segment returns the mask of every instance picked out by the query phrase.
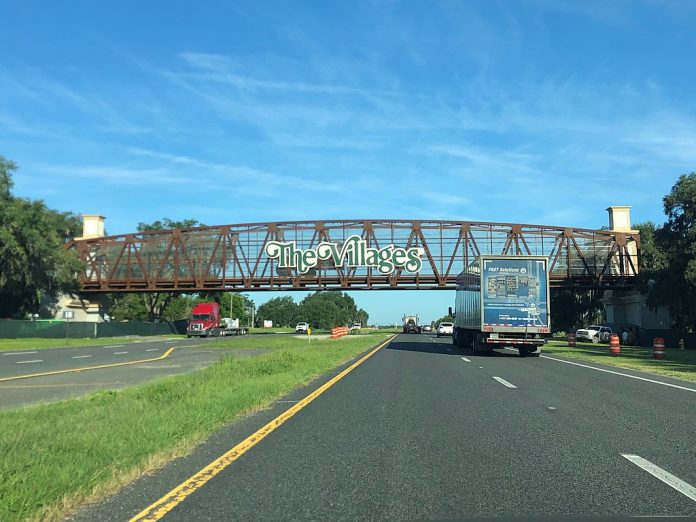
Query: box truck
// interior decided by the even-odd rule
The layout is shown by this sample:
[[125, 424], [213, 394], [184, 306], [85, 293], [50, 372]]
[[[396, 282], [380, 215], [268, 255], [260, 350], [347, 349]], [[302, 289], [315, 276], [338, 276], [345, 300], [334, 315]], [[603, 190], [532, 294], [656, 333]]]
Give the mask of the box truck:
[[496, 347], [512, 347], [518, 349], [520, 356], [538, 356], [546, 338], [550, 337], [550, 323], [548, 261], [546, 257], [528, 256], [481, 256], [458, 276], [457, 281], [453, 343], [459, 347], [472, 349], [476, 353], [485, 353]]

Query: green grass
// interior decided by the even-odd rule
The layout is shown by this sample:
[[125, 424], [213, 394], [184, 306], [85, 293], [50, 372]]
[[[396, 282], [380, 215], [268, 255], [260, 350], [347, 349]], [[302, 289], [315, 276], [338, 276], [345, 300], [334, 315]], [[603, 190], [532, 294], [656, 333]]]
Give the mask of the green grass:
[[175, 334], [170, 335], [130, 337], [88, 338], [67, 339], [67, 344], [65, 339], [26, 338], [14, 339], [0, 339], [0, 352], [18, 350], [29, 350], [59, 348], [88, 346], [132, 343], [144, 341], [155, 341], [175, 337], [182, 337]]
[[285, 333], [294, 333], [296, 328], [286, 327], [278, 327], [268, 328], [254, 327], [249, 329], [249, 333], [258, 334], [262, 334]]
[[[103, 391], [81, 399], [0, 412], [0, 520], [59, 520], [86, 500], [94, 500], [114, 491], [143, 473], [161, 466], [173, 457], [185, 454], [213, 432], [239, 415], [266, 407], [274, 400], [385, 339], [387, 335], [377, 334], [336, 340], [317, 340], [309, 344], [297, 339], [262, 339], [273, 352], [254, 358], [226, 358], [208, 368], [191, 374], [167, 378], [148, 384], [119, 391]], [[230, 339], [225, 344], [237, 344]]]
[[241, 336], [233, 336], [218, 338], [204, 345], [207, 348], [213, 348], [226, 349], [230, 348], [241, 349], [270, 349], [274, 350], [285, 349], [293, 349], [309, 347], [313, 346], [319, 343], [323, 346], [332, 346], [329, 339], [315, 337], [313, 334], [309, 336], [303, 335], [299, 336], [261, 336], [257, 337]]
[[696, 382], [696, 350], [687, 350], [681, 351], [677, 349], [667, 348], [665, 352], [665, 359], [659, 360], [653, 358], [653, 349], [649, 348], [629, 346], [622, 346], [620, 355], [616, 356], [610, 355], [609, 346], [604, 344], [578, 343], [576, 348], [568, 347], [567, 341], [551, 341], [543, 348], [543, 353], [547, 355], [556, 355], [579, 360], [606, 364], [618, 367], [626, 368], [682, 379], [688, 381]]

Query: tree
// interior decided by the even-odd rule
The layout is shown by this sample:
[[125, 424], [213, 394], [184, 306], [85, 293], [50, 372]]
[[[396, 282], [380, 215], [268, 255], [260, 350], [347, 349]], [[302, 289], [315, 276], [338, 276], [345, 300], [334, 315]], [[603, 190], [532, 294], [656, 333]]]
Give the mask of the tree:
[[368, 325], [369, 316], [368, 312], [363, 309], [359, 309], [356, 314], [355, 319], [354, 317], [354, 322], [360, 323], [360, 325], [364, 327]]
[[358, 310], [352, 297], [346, 293], [330, 290], [332, 291], [319, 291], [305, 297], [299, 306], [299, 320], [309, 322], [312, 327], [322, 329], [329, 329], [336, 326], [352, 324], [356, 319]]
[[299, 307], [289, 295], [271, 299], [259, 307], [256, 316], [260, 325], [265, 320], [272, 320], [274, 326], [285, 327], [294, 326], [300, 320], [299, 315]]
[[72, 213], [58, 212], [50, 209], [41, 201], [15, 197], [11, 194], [12, 174], [17, 168], [14, 163], [0, 156], [0, 317], [21, 316], [38, 311], [41, 299], [45, 296], [54, 296], [60, 292], [75, 292], [78, 288], [77, 275], [82, 265], [75, 254], [65, 250], [65, 244], [81, 232], [81, 220]]
[[604, 323], [604, 309], [600, 300], [603, 295], [604, 290], [582, 290], [570, 287], [550, 288], [550, 297], [551, 301], [550, 308], [552, 315], [551, 327], [555, 331], [561, 331], [570, 332], [587, 325], [600, 323]]
[[452, 315], [446, 315], [435, 321], [435, 327], [438, 327], [440, 323], [445, 322], [449, 322], [453, 323], [455, 319]]
[[663, 198], [664, 210], [668, 220], [660, 229], [646, 227], [646, 236], [642, 238], [642, 256], [648, 254], [645, 261], [649, 272], [644, 278], [649, 278], [645, 283], [651, 287], [647, 302], [652, 306], [664, 305], [669, 307], [671, 317], [679, 327], [692, 331], [696, 330], [696, 171], [686, 175], [680, 176], [670, 193]]
[[178, 221], [172, 220], [168, 218], [164, 218], [163, 220], [157, 220], [151, 223], [139, 223], [137, 229], [140, 232], [156, 230], [167, 230], [179, 228], [192, 228], [206, 226], [195, 219], [186, 219]]

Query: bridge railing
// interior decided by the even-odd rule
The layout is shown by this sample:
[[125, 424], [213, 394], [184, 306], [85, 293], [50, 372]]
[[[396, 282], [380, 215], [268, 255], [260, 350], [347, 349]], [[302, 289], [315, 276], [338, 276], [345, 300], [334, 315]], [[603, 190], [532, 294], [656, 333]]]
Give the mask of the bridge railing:
[[[80, 279], [84, 292], [122, 292], [244, 290], [385, 289], [455, 289], [457, 276], [480, 255], [532, 255], [548, 257], [552, 285], [568, 284], [586, 287], [613, 287], [630, 285], [638, 271], [639, 234], [527, 224], [391, 220], [357, 220], [353, 221], [326, 221], [258, 223], [145, 232], [75, 241], [68, 246], [75, 250], [86, 267]], [[386, 276], [374, 268], [322, 261], [306, 273], [301, 273], [295, 268], [282, 268], [266, 254], [265, 248], [270, 241], [293, 242], [298, 249], [316, 248], [321, 241], [341, 245], [352, 236], [359, 236], [370, 247], [383, 248], [388, 245], [422, 248], [422, 269], [417, 273], [410, 273], [400, 267]]]

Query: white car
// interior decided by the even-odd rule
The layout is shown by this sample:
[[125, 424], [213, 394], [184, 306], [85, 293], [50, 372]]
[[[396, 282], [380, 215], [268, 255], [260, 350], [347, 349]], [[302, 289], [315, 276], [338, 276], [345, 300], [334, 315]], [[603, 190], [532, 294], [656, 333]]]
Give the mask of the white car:
[[576, 330], [576, 340], [584, 339], [593, 343], [606, 342], [605, 340], [609, 338], [612, 333], [612, 329], [610, 327], [606, 326], [591, 325], [583, 329]]
[[425, 325], [422, 327], [422, 331], [425, 332], [430, 332], [432, 331], [432, 327], [429, 325]]
[[361, 330], [361, 323], [353, 323], [349, 328], [349, 330]]
[[302, 333], [306, 334], [310, 325], [306, 322], [301, 322], [296, 325], [296, 328], [295, 333]]
[[442, 335], [452, 336], [453, 334], [453, 330], [454, 324], [450, 322], [443, 322], [438, 326], [437, 333], [437, 337], [444, 336]]

